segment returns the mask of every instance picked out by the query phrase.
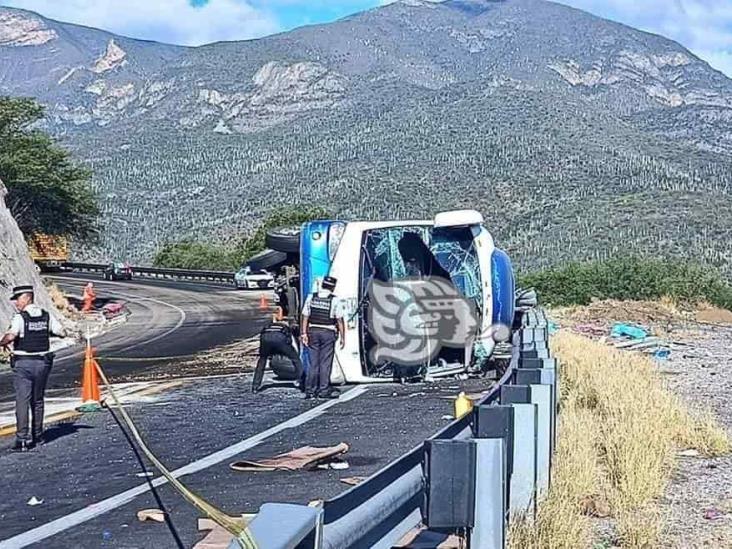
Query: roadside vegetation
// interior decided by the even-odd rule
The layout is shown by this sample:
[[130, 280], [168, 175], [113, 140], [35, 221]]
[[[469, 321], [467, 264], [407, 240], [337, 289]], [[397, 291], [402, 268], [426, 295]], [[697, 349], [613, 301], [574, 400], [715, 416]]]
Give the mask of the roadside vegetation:
[[206, 270], [237, 270], [245, 261], [265, 249], [265, 236], [267, 231], [278, 228], [298, 226], [305, 222], [329, 217], [328, 212], [323, 208], [307, 207], [294, 207], [279, 210], [267, 217], [259, 227], [249, 236], [233, 244], [217, 244], [188, 239], [164, 245], [157, 253], [154, 259], [154, 266], [158, 267]]
[[[561, 330], [553, 339], [553, 348], [561, 362], [561, 408], [558, 431], [559, 435], [553, 470], [552, 484], [547, 496], [540, 504], [536, 520], [514, 520], [508, 535], [511, 549], [572, 549], [591, 546], [597, 547], [656, 548], [663, 526], [663, 521], [657, 505], [674, 467], [677, 449], [694, 449], [707, 456], [718, 456], [730, 452], [730, 442], [726, 433], [711, 415], [692, 416], [678, 398], [666, 389], [651, 360], [644, 356], [612, 349], [601, 343]], [[605, 539], [599, 539], [592, 517], [607, 520], [610, 528], [603, 528]]]
[[6, 204], [26, 238], [36, 232], [90, 239], [95, 233], [98, 210], [94, 194], [90, 182], [91, 172], [73, 160], [70, 154], [37, 126], [44, 116], [44, 108], [32, 99], [0, 97], [0, 178], [8, 189]]
[[535, 288], [544, 302], [555, 306], [576, 305], [586, 305], [595, 300], [609, 299], [624, 300], [650, 300], [668, 298], [675, 302], [698, 303], [704, 301], [732, 311], [732, 288], [717, 270], [709, 266], [676, 260], [666, 260], [629, 256], [599, 261], [576, 262], [530, 274], [519, 279], [522, 286]]

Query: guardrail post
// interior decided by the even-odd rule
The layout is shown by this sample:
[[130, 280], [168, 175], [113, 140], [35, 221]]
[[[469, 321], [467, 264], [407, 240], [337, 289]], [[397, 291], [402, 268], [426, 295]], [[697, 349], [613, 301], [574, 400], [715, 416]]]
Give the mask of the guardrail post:
[[[258, 513], [249, 524], [249, 529], [259, 549], [319, 549], [321, 543], [319, 531], [322, 520], [322, 509], [294, 504], [267, 503], [262, 505]], [[240, 544], [235, 540], [229, 545], [229, 549], [240, 549]]]
[[509, 514], [529, 512], [533, 514], [535, 510], [535, 502], [537, 475], [537, 440], [537, 406], [531, 400], [531, 387], [524, 385], [506, 385], [501, 387], [500, 394], [500, 402], [505, 405], [510, 404], [514, 409], [514, 444], [512, 460], [513, 468], [509, 486]]
[[426, 525], [430, 528], [468, 528], [474, 526], [474, 498], [476, 463], [476, 446], [474, 440], [444, 439], [434, 439], [425, 442], [425, 498], [424, 515]]
[[[473, 437], [476, 439], [503, 439], [506, 456], [504, 460], [506, 468], [506, 478], [509, 479], [513, 471], [514, 429], [514, 407], [510, 405], [502, 405], [493, 404], [489, 405], [481, 405], [476, 408], [474, 412], [473, 429]], [[510, 491], [507, 486], [506, 491], [506, 502], [507, 504]]]
[[489, 439], [476, 439], [475, 484], [475, 498], [474, 505], [475, 523], [470, 532], [470, 546], [482, 549], [504, 549], [506, 537], [506, 451], [504, 439], [500, 438]]
[[553, 454], [555, 446], [556, 438], [557, 402], [556, 372], [554, 369], [544, 368], [520, 368], [515, 371], [515, 382], [520, 385], [536, 385], [541, 384], [549, 386], [550, 390], [550, 404], [549, 408], [550, 418], [550, 450]]
[[536, 429], [536, 459], [537, 497], [544, 496], [549, 488], [550, 478], [550, 470], [552, 446], [552, 405], [551, 386], [542, 384], [530, 384], [531, 392], [531, 402], [536, 405], [536, 416], [537, 420]]

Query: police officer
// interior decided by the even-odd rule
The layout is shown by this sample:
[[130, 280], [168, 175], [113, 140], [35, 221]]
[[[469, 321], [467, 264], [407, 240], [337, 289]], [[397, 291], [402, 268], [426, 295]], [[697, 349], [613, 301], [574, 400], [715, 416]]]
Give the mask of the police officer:
[[[50, 336], [65, 337], [65, 332], [61, 324], [45, 310], [34, 303], [34, 290], [32, 285], [15, 286], [11, 298], [18, 312], [13, 318], [9, 329], [0, 340], [0, 346], [4, 347], [12, 343], [13, 347], [11, 360], [16, 398], [16, 440], [12, 451], [25, 451], [42, 442], [44, 411], [44, 395], [46, 384], [52, 365], [53, 355], [50, 351]], [[32, 415], [32, 427], [29, 423], [29, 409]]]
[[253, 392], [259, 392], [262, 388], [262, 381], [267, 361], [272, 355], [283, 355], [289, 358], [294, 364], [296, 371], [296, 386], [300, 387], [303, 369], [300, 357], [293, 343], [292, 329], [287, 322], [283, 320], [282, 307], [276, 307], [271, 324], [266, 327], [260, 334], [260, 343], [259, 358], [254, 373], [252, 387]]
[[337, 398], [340, 392], [336, 389], [330, 386], [330, 380], [336, 340], [340, 337], [340, 349], [345, 346], [345, 327], [341, 305], [333, 293], [337, 282], [335, 278], [326, 276], [323, 280], [319, 291], [309, 295], [303, 305], [302, 318], [302, 333], [301, 338], [303, 345], [308, 346], [310, 363], [305, 382], [305, 398]]

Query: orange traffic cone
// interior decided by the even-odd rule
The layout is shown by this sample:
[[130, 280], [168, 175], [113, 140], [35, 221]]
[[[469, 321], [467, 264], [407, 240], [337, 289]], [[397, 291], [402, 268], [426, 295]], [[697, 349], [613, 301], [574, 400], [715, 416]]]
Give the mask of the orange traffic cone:
[[263, 293], [260, 298], [259, 309], [262, 310], [268, 310], [269, 308], [269, 301], [266, 293]]
[[82, 411], [94, 411], [100, 408], [99, 404], [101, 399], [100, 395], [99, 382], [96, 363], [93, 354], [95, 352], [88, 341], [87, 345], [83, 367], [82, 384], [82, 404], [78, 409]]

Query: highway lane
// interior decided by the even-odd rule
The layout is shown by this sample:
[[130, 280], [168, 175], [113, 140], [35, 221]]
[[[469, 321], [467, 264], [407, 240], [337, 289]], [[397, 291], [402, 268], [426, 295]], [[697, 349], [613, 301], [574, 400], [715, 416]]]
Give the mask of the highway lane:
[[[98, 356], [110, 358], [102, 365], [112, 378], [145, 372], [172, 360], [247, 338], [258, 333], [266, 321], [266, 316], [258, 308], [260, 293], [238, 291], [226, 286], [202, 283], [138, 279], [130, 281], [103, 281], [100, 277], [92, 275], [69, 274], [51, 277], [66, 294], [79, 296], [85, 283], [93, 280], [99, 298], [125, 301], [130, 314], [128, 321], [92, 341]], [[49, 382], [49, 389], [72, 387], [80, 382], [83, 346], [79, 345], [58, 352]], [[9, 370], [0, 373], [0, 400], [6, 400], [12, 396], [12, 384]]]

